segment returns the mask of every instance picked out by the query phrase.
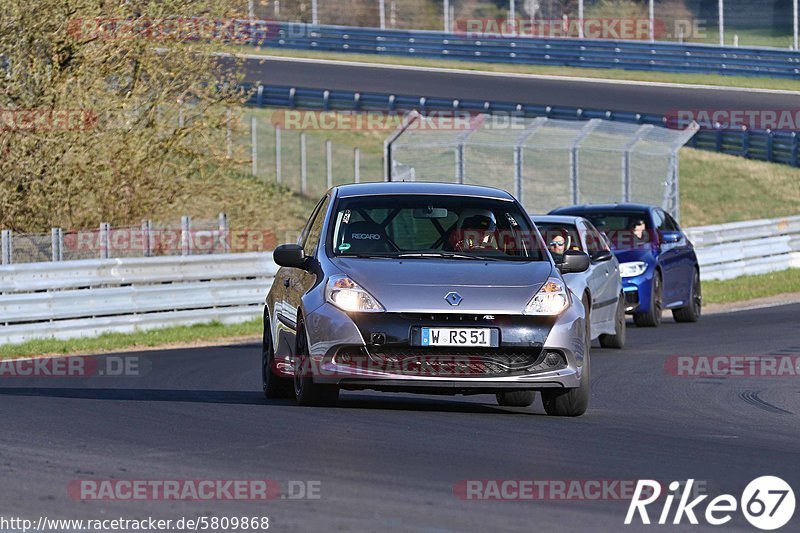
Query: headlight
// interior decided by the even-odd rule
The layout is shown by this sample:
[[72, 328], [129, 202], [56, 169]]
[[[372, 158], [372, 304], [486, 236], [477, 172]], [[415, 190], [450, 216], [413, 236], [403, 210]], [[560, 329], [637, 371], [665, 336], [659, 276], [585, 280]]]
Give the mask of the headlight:
[[530, 315], [556, 315], [560, 313], [569, 306], [569, 298], [566, 287], [563, 281], [557, 278], [550, 277], [526, 306], [523, 314]]
[[620, 277], [634, 277], [643, 274], [647, 269], [647, 263], [640, 261], [634, 262], [626, 262], [620, 264]]
[[326, 300], [344, 311], [353, 312], [383, 312], [384, 308], [378, 301], [365, 290], [348, 277], [339, 275], [330, 277], [326, 286]]

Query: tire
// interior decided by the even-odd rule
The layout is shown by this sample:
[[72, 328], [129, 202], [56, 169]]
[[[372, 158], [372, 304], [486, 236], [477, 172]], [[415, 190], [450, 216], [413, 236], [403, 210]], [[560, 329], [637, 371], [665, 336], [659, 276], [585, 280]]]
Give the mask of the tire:
[[588, 325], [587, 327], [586, 338], [587, 336], [584, 358], [584, 364], [579, 386], [575, 388], [565, 389], [559, 389], [551, 391], [546, 390], [541, 392], [543, 405], [547, 414], [553, 416], [562, 416], [573, 417], [583, 415], [588, 408], [590, 393], [590, 347], [591, 343], [589, 338]]
[[663, 311], [662, 292], [662, 281], [660, 273], [657, 270], [654, 275], [651, 293], [649, 310], [644, 312], [637, 312], [633, 314], [634, 322], [637, 327], [657, 327], [660, 325]]
[[692, 286], [689, 305], [672, 311], [674, 320], [677, 322], [697, 322], [701, 316], [702, 308], [702, 299], [701, 284], [699, 276], [699, 272], [696, 269], [692, 281]]
[[302, 320], [298, 320], [296, 337], [295, 368], [293, 386], [296, 400], [300, 405], [309, 406], [332, 406], [338, 401], [339, 391], [339, 386], [314, 384], [311, 366], [306, 364], [308, 356], [308, 341]]
[[615, 334], [612, 335], [608, 334], [600, 335], [599, 340], [602, 347], [606, 348], [623, 349], [626, 341], [626, 329], [625, 304], [624, 295], [620, 294], [615, 317]]
[[265, 314], [262, 342], [262, 387], [265, 398], [270, 399], [285, 399], [294, 397], [293, 383], [291, 379], [279, 377], [274, 372], [274, 348], [271, 336], [271, 330], [268, 318]]
[[501, 392], [496, 394], [497, 403], [501, 406], [510, 407], [526, 407], [531, 405], [535, 402], [536, 395], [535, 391], [514, 391], [512, 392]]

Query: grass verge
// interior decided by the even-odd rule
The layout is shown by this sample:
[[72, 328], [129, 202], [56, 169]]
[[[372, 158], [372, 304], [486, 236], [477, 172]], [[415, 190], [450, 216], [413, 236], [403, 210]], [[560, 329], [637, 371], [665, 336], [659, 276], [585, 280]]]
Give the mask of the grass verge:
[[[727, 76], [712, 74], [691, 74], [613, 69], [583, 68], [556, 66], [503, 64], [439, 59], [420, 58], [400, 56], [293, 50], [274, 48], [227, 46], [217, 51], [239, 54], [274, 56], [362, 62], [363, 63], [400, 65], [493, 72], [619, 80], [684, 84], [799, 91], [800, 82], [794, 80], [762, 77]], [[260, 80], [267, 84], [271, 80]]]
[[765, 274], [743, 276], [729, 280], [719, 281], [705, 281], [702, 285], [704, 303], [712, 304], [717, 303], [728, 303], [749, 300], [756, 298], [768, 297], [786, 293], [800, 292], [800, 268], [791, 268], [786, 270]]
[[[97, 337], [66, 340], [43, 339], [30, 341], [20, 344], [0, 346], [0, 360], [18, 357], [49, 355], [68, 355], [97, 354], [158, 348], [166, 349], [229, 343], [256, 338], [261, 335], [262, 322], [260, 318], [239, 324], [225, 325], [219, 322], [150, 330], [126, 334], [108, 333]], [[772, 273], [740, 277], [731, 280], [717, 281], [704, 281], [703, 286], [704, 304], [721, 304], [737, 302], [789, 293], [800, 292], [800, 267]]]
[[62, 340], [48, 339], [34, 340], [19, 344], [0, 345], [0, 360], [9, 358], [46, 355], [65, 355], [110, 353], [117, 351], [130, 351], [151, 349], [156, 347], [163, 348], [188, 347], [223, 341], [243, 340], [261, 335], [262, 321], [258, 318], [247, 322], [227, 325], [217, 322], [187, 326], [179, 326], [128, 333], [107, 333], [97, 337]]

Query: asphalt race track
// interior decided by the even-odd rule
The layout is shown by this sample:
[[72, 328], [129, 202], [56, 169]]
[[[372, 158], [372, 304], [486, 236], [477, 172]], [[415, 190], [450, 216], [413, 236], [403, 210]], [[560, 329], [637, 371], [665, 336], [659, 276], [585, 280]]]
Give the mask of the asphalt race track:
[[[532, 408], [500, 408], [492, 396], [440, 397], [345, 392], [336, 408], [303, 408], [289, 401], [266, 401], [260, 392], [260, 344], [137, 353], [143, 376], [120, 378], [3, 378], [0, 387], [1, 436], [0, 441], [0, 511], [3, 516], [76, 518], [238, 516], [268, 516], [273, 531], [361, 530], [366, 531], [491, 531], [498, 528], [523, 531], [597, 531], [708, 530], [712, 526], [623, 526], [627, 501], [466, 501], [455, 496], [452, 488], [461, 480], [514, 479], [559, 480], [702, 480], [711, 496], [728, 493], [738, 498], [750, 479], [775, 474], [800, 489], [800, 385], [796, 377], [677, 377], [665, 371], [664, 364], [671, 355], [800, 355], [800, 304], [704, 317], [698, 324], [675, 324], [669, 318], [659, 329], [629, 329], [627, 350], [593, 349], [592, 403], [586, 415], [571, 420], [545, 416], [539, 399]], [[68, 483], [82, 479], [271, 479], [286, 484], [291, 480], [320, 481], [320, 499], [297, 501], [278, 499], [266, 502], [80, 501], [67, 495]], [[738, 512], [724, 530], [755, 531]], [[798, 512], [784, 531], [797, 530]], [[660, 506], [650, 514], [656, 520]]]
[[472, 73], [439, 72], [415, 69], [397, 69], [378, 66], [358, 66], [321, 62], [308, 63], [289, 59], [250, 59], [245, 62], [246, 81], [271, 85], [304, 87], [335, 90], [365, 91], [419, 96], [501, 101], [517, 103], [590, 108], [660, 114], [678, 110], [766, 110], [797, 109], [798, 93], [764, 92], [749, 90], [668, 87], [656, 85], [611, 83], [592, 80], [552, 79], [508, 76], [489, 76]]

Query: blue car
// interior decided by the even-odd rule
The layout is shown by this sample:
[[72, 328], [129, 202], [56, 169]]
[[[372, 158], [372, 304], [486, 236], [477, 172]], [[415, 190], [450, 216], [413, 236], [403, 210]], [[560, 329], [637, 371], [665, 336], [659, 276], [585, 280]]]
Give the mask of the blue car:
[[676, 322], [696, 322], [701, 315], [702, 295], [698, 261], [692, 244], [671, 215], [659, 207], [640, 204], [599, 204], [564, 207], [551, 211], [550, 215], [564, 215], [581, 216], [591, 221], [608, 239], [619, 262], [627, 314], [632, 314], [636, 326], [653, 327], [660, 325], [663, 309], [670, 309]]

